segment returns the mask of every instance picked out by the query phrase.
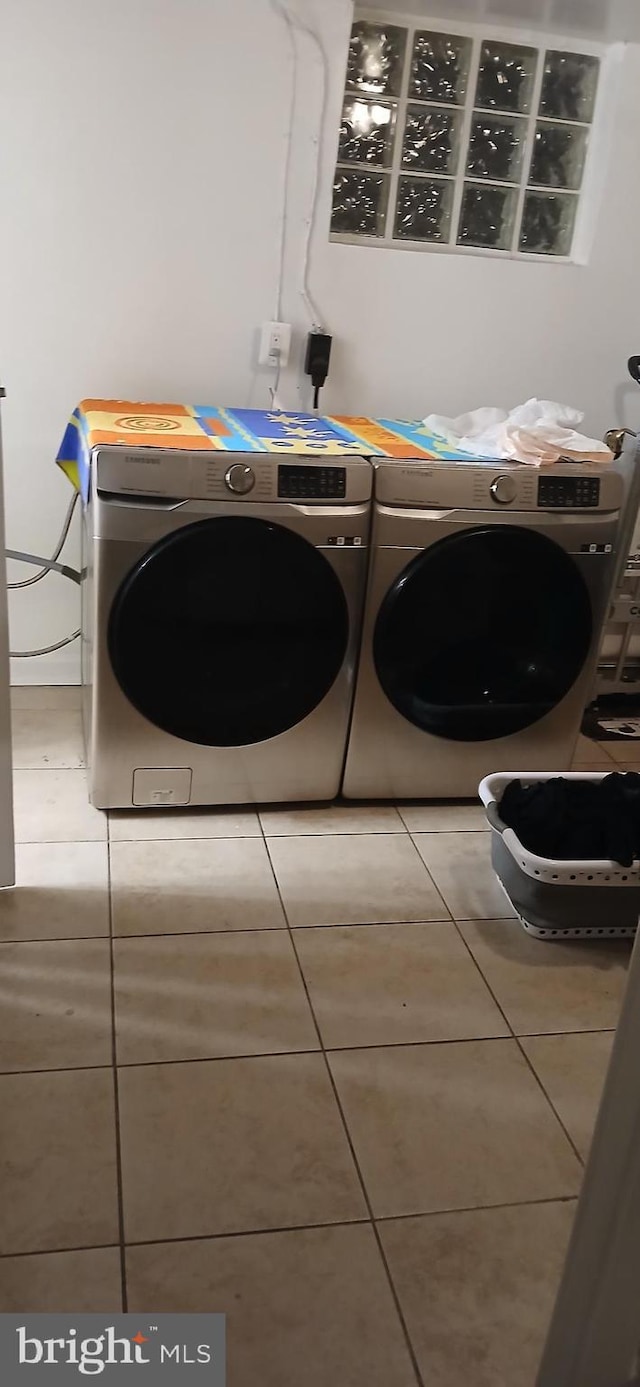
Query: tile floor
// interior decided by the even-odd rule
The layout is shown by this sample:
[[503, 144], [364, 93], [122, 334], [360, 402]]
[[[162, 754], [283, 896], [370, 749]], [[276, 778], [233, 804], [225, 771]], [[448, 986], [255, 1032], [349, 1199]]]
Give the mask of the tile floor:
[[[229, 1316], [229, 1387], [300, 1387], [327, 1387], [531, 1387], [568, 1237], [625, 979], [629, 948], [619, 945], [541, 944], [525, 937], [492, 877], [482, 811], [475, 805], [349, 806], [171, 814], [100, 814], [87, 804], [77, 690], [16, 689], [14, 695], [18, 892], [0, 895], [0, 1167], [0, 1311], [225, 1310]], [[605, 766], [620, 760], [581, 738], [578, 764]]]

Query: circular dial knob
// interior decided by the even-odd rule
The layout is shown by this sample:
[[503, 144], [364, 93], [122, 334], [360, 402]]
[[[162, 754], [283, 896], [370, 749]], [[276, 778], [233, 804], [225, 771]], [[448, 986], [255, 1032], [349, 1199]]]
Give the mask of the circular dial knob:
[[512, 503], [516, 496], [517, 492], [517, 486], [515, 481], [512, 476], [504, 474], [495, 478], [491, 484], [490, 489], [491, 496], [498, 504], [505, 505]]
[[231, 492], [244, 495], [250, 492], [255, 485], [256, 480], [254, 471], [250, 466], [238, 463], [229, 467], [225, 475], [225, 482], [227, 487]]

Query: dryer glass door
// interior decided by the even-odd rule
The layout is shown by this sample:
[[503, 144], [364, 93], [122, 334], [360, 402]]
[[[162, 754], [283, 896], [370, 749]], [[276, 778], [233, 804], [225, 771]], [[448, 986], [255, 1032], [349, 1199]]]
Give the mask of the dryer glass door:
[[379, 680], [392, 705], [410, 722], [431, 734], [453, 740], [475, 742], [507, 736], [530, 726], [548, 714], [572, 688], [584, 665], [592, 640], [592, 607], [586, 585], [571, 556], [551, 540], [531, 530], [499, 525], [472, 529], [449, 536], [421, 553], [400, 575], [384, 597], [374, 632], [374, 659]]
[[298, 724], [316, 708], [331, 688], [344, 662], [350, 621], [342, 586], [325, 556], [297, 534], [279, 525], [245, 516], [206, 519], [173, 532], [151, 549], [126, 577], [112, 605], [107, 640], [113, 670], [124, 693], [142, 715], [165, 732], [195, 743], [213, 746], [244, 746], [270, 739]]

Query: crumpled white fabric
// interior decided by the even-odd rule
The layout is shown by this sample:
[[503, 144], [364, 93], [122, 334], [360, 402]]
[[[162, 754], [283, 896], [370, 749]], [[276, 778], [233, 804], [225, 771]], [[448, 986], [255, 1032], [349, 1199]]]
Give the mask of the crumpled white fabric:
[[484, 458], [502, 459], [535, 465], [555, 463], [563, 459], [568, 461], [605, 463], [613, 460], [613, 453], [604, 442], [583, 436], [574, 428], [585, 418], [583, 413], [559, 403], [533, 398], [507, 413], [497, 408], [483, 407], [453, 419], [431, 414], [424, 421], [425, 427], [431, 432], [444, 438], [450, 448]]

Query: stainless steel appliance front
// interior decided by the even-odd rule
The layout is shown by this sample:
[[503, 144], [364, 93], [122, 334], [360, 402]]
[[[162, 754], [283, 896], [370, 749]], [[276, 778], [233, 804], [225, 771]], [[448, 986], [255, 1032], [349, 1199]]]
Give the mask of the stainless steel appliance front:
[[334, 798], [339, 788], [351, 708], [368, 554], [372, 470], [365, 458], [206, 453], [104, 447], [96, 450], [92, 460], [92, 485], [83, 528], [83, 700], [91, 799], [100, 808], [253, 803]]
[[475, 795], [482, 776], [501, 769], [568, 769], [591, 683], [612, 580], [622, 495], [622, 481], [612, 467], [559, 466], [548, 468], [497, 465], [385, 462], [376, 463], [374, 518], [361, 658], [343, 788], [347, 798], [443, 798]]

